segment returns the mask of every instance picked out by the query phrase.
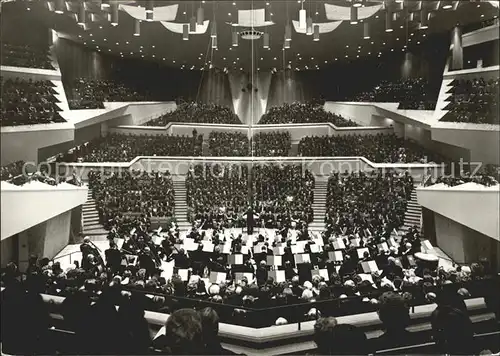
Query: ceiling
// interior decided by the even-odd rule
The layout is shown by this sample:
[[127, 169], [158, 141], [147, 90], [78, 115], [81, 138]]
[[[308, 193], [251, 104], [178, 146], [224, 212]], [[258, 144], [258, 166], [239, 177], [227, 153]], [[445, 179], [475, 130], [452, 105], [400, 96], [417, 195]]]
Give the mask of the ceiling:
[[[409, 14], [419, 9], [420, 1], [406, 1], [401, 5], [394, 1], [388, 6], [399, 15], [393, 24], [394, 32], [386, 33], [384, 9], [364, 21], [370, 23], [371, 39], [363, 39], [363, 21], [353, 26], [346, 20], [335, 30], [329, 33], [322, 33], [318, 42], [313, 41], [313, 37], [295, 32], [292, 25], [292, 40], [290, 49], [283, 50], [285, 25], [292, 20], [298, 20], [298, 13], [302, 5], [301, 0], [276, 1], [278, 0], [258, 1], [156, 1], [155, 6], [179, 5], [174, 23], [189, 23], [190, 17], [196, 14], [196, 9], [201, 5], [204, 9], [204, 20], [216, 20], [218, 49], [211, 49], [210, 26], [204, 34], [190, 35], [188, 41], [182, 40], [182, 34], [172, 32], [158, 22], [141, 22], [141, 36], [134, 36], [134, 19], [126, 11], [120, 11], [118, 26], [112, 26], [108, 20], [106, 12], [98, 5], [87, 3], [87, 13], [95, 13], [94, 22], [87, 21], [85, 28], [77, 24], [76, 15], [79, 6], [77, 1], [67, 2], [67, 8], [64, 14], [55, 14], [45, 1], [35, 2], [7, 3], [3, 4], [2, 16], [8, 16], [8, 11], [32, 11], [62, 36], [99, 51], [119, 56], [140, 58], [190, 70], [199, 70], [212, 65], [219, 68], [250, 70], [278, 70], [288, 67], [297, 70], [320, 69], [334, 62], [351, 61], [361, 58], [381, 56], [389, 52], [404, 51], [420, 45], [433, 33], [449, 31], [457, 23], [464, 25], [498, 17], [498, 9], [488, 2], [468, 1], [454, 2], [457, 9], [443, 10], [441, 1], [423, 1], [424, 5], [431, 11], [429, 29], [418, 30], [420, 16], [415, 16], [415, 21], [411, 21]], [[267, 27], [270, 38], [270, 49], [263, 49], [263, 39], [252, 41], [239, 38], [239, 47], [232, 46], [231, 22], [238, 22], [238, 10], [262, 9], [268, 8], [274, 24]], [[325, 3], [343, 6], [351, 6], [347, 0], [329, 1], [315, 1], [305, 0], [303, 6], [317, 23], [329, 22], [325, 12]], [[119, 1], [123, 5], [144, 6], [144, 1]], [[366, 7], [378, 5], [380, 1], [365, 2]]]

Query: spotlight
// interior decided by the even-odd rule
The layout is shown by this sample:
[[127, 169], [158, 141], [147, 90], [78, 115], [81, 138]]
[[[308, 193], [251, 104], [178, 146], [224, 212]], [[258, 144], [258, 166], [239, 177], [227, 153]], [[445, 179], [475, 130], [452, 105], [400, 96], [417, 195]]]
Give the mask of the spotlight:
[[111, 7], [110, 6], [109, 0], [102, 0], [101, 5], [101, 9], [107, 8]]
[[271, 47], [269, 46], [270, 40], [269, 33], [265, 32], [267, 33], [264, 33], [263, 38], [263, 47], [264, 49], [268, 49]]
[[305, 9], [301, 9], [300, 11], [299, 9], [299, 27], [302, 28], [306, 28], [307, 24], [306, 14], [306, 10]]
[[78, 25], [85, 25], [86, 19], [86, 15], [85, 4], [83, 1], [80, 5], [78, 16]]
[[154, 17], [154, 13], [153, 12], [150, 12], [146, 13], [146, 21], [148, 22], [152, 22]]
[[211, 36], [212, 38], [216, 38], [217, 37], [217, 33], [216, 22], [214, 21], [212, 21], [211, 32]]
[[235, 28], [234, 30], [233, 28], [232, 33], [232, 46], [234, 47], [238, 47], [239, 43], [238, 44], [239, 39], [238, 34]]
[[290, 23], [287, 23], [285, 27], [285, 41], [291, 41], [292, 37], [292, 34], [291, 27]]
[[420, 13], [421, 19], [420, 25], [420, 29], [427, 29], [429, 26], [429, 15], [427, 11], [428, 10], [422, 9]]
[[353, 0], [352, 3], [352, 7], [359, 8], [357, 7], [362, 7], [363, 3], [363, 1], [361, 0]]

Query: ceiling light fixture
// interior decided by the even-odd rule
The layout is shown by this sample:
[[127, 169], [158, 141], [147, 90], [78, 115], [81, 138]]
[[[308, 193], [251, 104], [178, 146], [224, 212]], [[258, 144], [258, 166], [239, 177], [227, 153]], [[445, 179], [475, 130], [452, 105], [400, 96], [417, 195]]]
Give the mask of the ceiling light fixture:
[[386, 11], [386, 17], [385, 32], [393, 32], [392, 23], [392, 13], [388, 8]]
[[239, 43], [238, 44], [239, 39], [237, 30], [234, 28], [232, 28], [232, 46], [234, 47], [238, 47]]
[[55, 3], [55, 13], [59, 14], [63, 14], [64, 12], [65, 4], [64, 0], [56, 0]]
[[350, 24], [353, 25], [357, 24], [358, 22], [358, 8], [353, 6], [350, 9]]
[[370, 24], [368, 22], [364, 22], [363, 27], [363, 38], [365, 39], [369, 39], [371, 38], [370, 33]]
[[448, 0], [444, 0], [443, 2], [442, 0], [442, 9], [447, 10], [453, 9], [452, 8], [453, 6], [452, 1]]
[[420, 20], [420, 29], [427, 29], [429, 26], [429, 14], [427, 10], [426, 9], [422, 9], [420, 12], [421, 19]]
[[119, 6], [117, 2], [115, 1], [113, 1], [111, 7], [111, 25], [114, 26], [118, 26], [119, 20]]
[[217, 37], [212, 37], [212, 49], [217, 49]]
[[299, 28], [304, 29], [306, 28], [307, 24], [307, 15], [306, 10], [302, 8], [302, 9], [299, 10]]
[[146, 3], [146, 8], [145, 12], [148, 13], [153, 13], [154, 11], [154, 1], [152, 0], [147, 0]]
[[107, 8], [111, 7], [110, 6], [109, 0], [102, 0], [101, 5], [101, 9]]
[[320, 39], [319, 25], [317, 24], [316, 23], [313, 27], [313, 41], [319, 41]]
[[154, 13], [152, 12], [148, 13], [146, 13], [146, 21], [148, 22], [152, 22], [154, 18]]
[[78, 25], [82, 25], [81, 26], [85, 25], [86, 21], [86, 15], [85, 4], [83, 1], [80, 5], [79, 9], [78, 18]]
[[271, 20], [270, 10], [267, 8], [265, 8], [265, 22], [270, 22]]
[[269, 49], [270, 47], [270, 42], [269, 33], [265, 32], [263, 36], [263, 48], [265, 49]]
[[200, 6], [197, 10], [197, 15], [196, 17], [197, 25], [202, 26], [204, 23], [204, 8]]
[[216, 38], [217, 37], [217, 33], [216, 22], [214, 21], [212, 21], [211, 30], [211, 36], [212, 38]]
[[291, 41], [292, 37], [291, 23], [287, 23], [285, 26], [285, 41]]
[[353, 7], [357, 8], [362, 6], [363, 5], [363, 1], [361, 0], [353, 0], [352, 4], [352, 8]]
[[184, 41], [190, 40], [189, 39], [189, 25], [187, 24], [183, 24], [183, 37], [182, 37]]
[[196, 18], [197, 17], [193, 16], [190, 18], [189, 31], [191, 32], [195, 32], [196, 30]]
[[313, 33], [313, 25], [312, 18], [310, 17], [308, 17], [306, 23], [307, 21], [306, 31], [306, 35], [312, 35]]

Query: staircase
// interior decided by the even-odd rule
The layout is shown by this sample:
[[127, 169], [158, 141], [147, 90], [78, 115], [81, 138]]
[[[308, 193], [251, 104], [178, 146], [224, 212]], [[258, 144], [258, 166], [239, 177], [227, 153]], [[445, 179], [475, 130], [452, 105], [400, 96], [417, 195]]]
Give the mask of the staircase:
[[174, 215], [180, 230], [184, 231], [188, 230], [191, 226], [187, 219], [188, 206], [187, 206], [185, 181], [185, 177], [180, 180], [173, 180], [174, 193], [175, 197], [175, 211]]
[[421, 216], [422, 210], [421, 206], [417, 203], [417, 194], [414, 185], [411, 195], [411, 200], [408, 202], [403, 225], [399, 230], [404, 233], [412, 227], [417, 225], [418, 230], [421, 231]]
[[315, 182], [314, 195], [314, 201], [312, 207], [314, 214], [314, 218], [313, 222], [309, 224], [309, 230], [322, 232], [325, 226], [324, 221], [325, 216], [326, 212], [326, 206], [327, 184], [328, 182], [326, 178], [317, 177]]
[[91, 240], [96, 241], [105, 241], [109, 232], [104, 227], [99, 221], [99, 215], [97, 209], [96, 203], [92, 196], [92, 190], [89, 188], [87, 200], [82, 207], [82, 222], [83, 228], [82, 235], [83, 237], [88, 236]]

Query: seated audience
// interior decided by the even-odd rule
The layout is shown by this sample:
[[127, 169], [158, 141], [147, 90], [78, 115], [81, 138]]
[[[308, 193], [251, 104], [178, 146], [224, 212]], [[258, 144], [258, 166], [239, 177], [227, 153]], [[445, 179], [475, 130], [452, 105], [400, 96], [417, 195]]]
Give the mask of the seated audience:
[[23, 173], [23, 167], [25, 166], [25, 162], [21, 160], [22, 161], [19, 161], [13, 162], [5, 166], [1, 166], [0, 181], [8, 180], [19, 175]]
[[487, 80], [480, 78], [476, 78], [472, 80], [459, 79], [452, 82], [452, 88], [447, 92], [452, 95], [446, 100], [451, 102], [443, 109], [450, 111], [439, 121], [452, 122], [460, 122], [482, 124], [490, 124], [499, 125], [498, 107], [499, 97], [499, 78]]
[[57, 158], [57, 162], [126, 162], [130, 161], [138, 156], [199, 156], [202, 152], [202, 145], [203, 139], [202, 135], [198, 135], [194, 129], [193, 136], [158, 135], [156, 136], [140, 135], [108, 134], [107, 136], [98, 138], [74, 148], [64, 154], [60, 154]]
[[301, 166], [286, 165], [282, 167], [274, 165], [253, 166], [253, 178], [255, 190], [254, 197], [254, 210], [258, 217], [260, 226], [272, 228], [279, 226], [284, 227], [289, 227], [293, 223], [298, 229], [305, 228], [313, 219], [313, 211], [312, 206], [314, 194], [314, 178], [310, 171], [307, 170], [303, 171]]
[[434, 110], [439, 92], [439, 86], [430, 84], [426, 79], [420, 78], [411, 78], [409, 79], [402, 79], [393, 82], [383, 81], [377, 86], [370, 91], [358, 94], [354, 99], [347, 98], [346, 101], [371, 102], [395, 102], [400, 103], [398, 109], [427, 110]]
[[482, 185], [487, 187], [494, 186], [498, 185], [498, 182], [492, 175], [478, 173], [480, 174], [471, 175], [470, 172], [466, 172], [457, 177], [449, 176], [441, 176], [435, 179], [430, 179], [427, 183], [426, 181], [426, 186], [430, 186], [436, 184], [444, 184], [451, 187], [467, 183], [474, 183]]
[[108, 229], [115, 228], [125, 229], [130, 227], [129, 232], [133, 227], [125, 223], [139, 219], [145, 229], [148, 225], [148, 218], [153, 217], [169, 217], [173, 216], [174, 210], [174, 193], [172, 180], [168, 172], [163, 174], [154, 172], [150, 174], [144, 172], [141, 174], [134, 171], [126, 171], [106, 177], [101, 175], [100, 172], [89, 172], [89, 188], [92, 189], [93, 198], [95, 199], [101, 223]]
[[431, 162], [442, 163], [445, 159], [437, 154], [424, 148], [415, 142], [407, 140], [398, 137], [394, 134], [377, 134], [375, 135], [368, 135], [320, 136], [305, 137], [299, 142], [298, 149], [299, 155], [305, 157], [330, 156], [341, 156], [345, 157], [360, 156], [364, 157], [373, 162], [382, 163], [412, 163], [416, 162], [421, 163]]
[[240, 132], [222, 132], [212, 131], [209, 135], [209, 148], [211, 155], [216, 156], [249, 156], [249, 149], [250, 149], [248, 136], [244, 133]]
[[111, 80], [93, 80], [86, 78], [80, 78], [72, 82], [65, 85], [69, 105], [71, 110], [82, 109], [93, 109], [104, 108], [103, 102], [123, 102], [146, 101], [150, 100], [147, 95], [141, 94], [136, 90], [127, 86], [122, 83], [115, 82]]
[[54, 70], [54, 69], [49, 58], [49, 51], [48, 47], [41, 47], [36, 45], [28, 44], [23, 45], [6, 43], [2, 41], [1, 62], [3, 66], [10, 66], [19, 67], [36, 68]]
[[43, 124], [59, 122], [67, 122], [57, 113], [62, 110], [57, 106], [58, 101], [54, 95], [56, 93], [51, 82], [47, 80], [34, 81], [30, 79], [26, 80], [18, 78], [12, 79], [2, 79], [2, 93], [0, 101], [1, 109], [1, 126], [11, 126], [24, 125]]
[[188, 215], [188, 221], [192, 222], [199, 221], [204, 221], [204, 228], [224, 227], [228, 228], [235, 227], [243, 227], [246, 222], [243, 215], [246, 211], [248, 191], [248, 170], [247, 166], [241, 165], [231, 165], [227, 166], [211, 165], [197, 165], [190, 169], [186, 178], [186, 187], [187, 203], [189, 208]]
[[410, 198], [413, 187], [413, 178], [407, 173], [400, 175], [395, 172], [388, 172], [384, 174], [374, 171], [370, 173], [362, 172], [355, 172], [351, 174], [333, 174], [328, 181], [327, 201], [326, 206], [327, 210], [325, 220], [327, 227], [327, 233], [348, 234], [375, 234], [379, 232], [385, 234], [399, 228], [403, 224], [407, 203]]
[[232, 124], [241, 124], [241, 122], [233, 110], [228, 107], [215, 104], [209, 104], [193, 102], [186, 103], [183, 103], [177, 106], [175, 110], [168, 113], [159, 118], [150, 121], [145, 124], [148, 126], [164, 126], [171, 122], [205, 123]]
[[252, 156], [264, 157], [268, 156], [283, 157], [288, 156], [289, 152], [291, 148], [291, 136], [288, 131], [282, 132], [276, 131], [278, 132], [267, 132], [263, 133], [261, 132], [254, 134], [253, 139], [253, 149]]
[[331, 123], [336, 126], [341, 127], [353, 127], [358, 126], [355, 122], [346, 119], [339, 115], [325, 111], [323, 106], [318, 105], [315, 103], [295, 103], [291, 104], [285, 104], [281, 106], [270, 108], [267, 113], [262, 116], [258, 124], [278, 124], [301, 123]]

